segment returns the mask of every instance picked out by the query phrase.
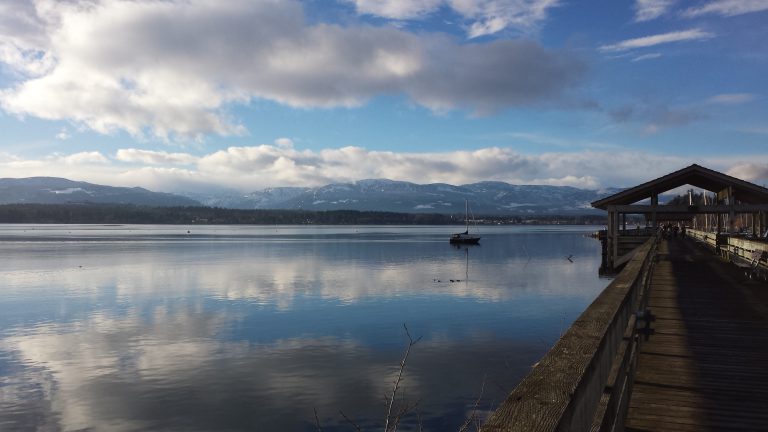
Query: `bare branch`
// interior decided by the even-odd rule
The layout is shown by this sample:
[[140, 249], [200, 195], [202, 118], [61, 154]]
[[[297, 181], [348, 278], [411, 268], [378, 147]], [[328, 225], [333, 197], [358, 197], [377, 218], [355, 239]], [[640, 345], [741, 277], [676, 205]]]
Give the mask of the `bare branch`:
[[416, 401], [416, 402], [410, 405], [403, 401], [403, 407], [399, 410], [397, 414], [394, 418], [394, 424], [392, 428], [391, 432], [396, 432], [403, 417], [413, 410], [418, 408], [420, 401]]
[[417, 407], [416, 406], [415, 410], [417, 418], [418, 428], [418, 432], [423, 432], [423, 424], [421, 414]]
[[358, 432], [362, 432], [362, 431], [361, 427], [348, 417], [346, 415], [343, 411], [339, 410], [340, 413], [346, 421], [352, 425]]
[[474, 403], [473, 409], [469, 417], [465, 421], [460, 428], [458, 432], [467, 432], [470, 426], [474, 423], [476, 431], [479, 431], [481, 426], [479, 417], [477, 413], [479, 404], [483, 396], [487, 376], [484, 376], [481, 387], [480, 394]]
[[419, 342], [422, 338], [422, 336], [419, 336], [414, 342], [414, 340], [411, 336], [409, 331], [405, 323], [404, 322], [403, 326], [407, 336], [409, 339], [409, 347], [414, 345]]
[[313, 408], [314, 412], [315, 422], [316, 432], [323, 432], [323, 431], [322, 427], [321, 427], [316, 408]]
[[[409, 331], [405, 323], [404, 322], [403, 326], [409, 341], [409, 342], [404, 355], [400, 363], [400, 368], [396, 379], [393, 383], [393, 388], [390, 396], [388, 399], [388, 406], [385, 421], [385, 432], [396, 431], [399, 423], [399, 415], [397, 418], [393, 418], [392, 413], [393, 406], [400, 386], [408, 357], [413, 346], [421, 340], [421, 336], [414, 340]], [[393, 428], [389, 427], [393, 420], [396, 420]]]

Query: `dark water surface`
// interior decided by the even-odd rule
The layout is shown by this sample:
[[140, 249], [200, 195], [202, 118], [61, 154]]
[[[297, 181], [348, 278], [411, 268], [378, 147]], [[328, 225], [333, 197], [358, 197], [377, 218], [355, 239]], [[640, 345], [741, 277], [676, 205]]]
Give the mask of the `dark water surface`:
[[[212, 430], [315, 431], [314, 408], [325, 431], [354, 429], [339, 415], [340, 410], [366, 430], [381, 430], [385, 414], [384, 395], [389, 393], [407, 342], [403, 324], [421, 341], [412, 349], [402, 384], [404, 401], [417, 402], [425, 431], [457, 430], [481, 395], [480, 411], [496, 406], [609, 281], [598, 278], [600, 244], [584, 235], [595, 227], [480, 227], [481, 246], [454, 248], [446, 241], [454, 227], [213, 227], [187, 226], [0, 225], [0, 430]], [[405, 418], [404, 431], [415, 426], [416, 415]]]

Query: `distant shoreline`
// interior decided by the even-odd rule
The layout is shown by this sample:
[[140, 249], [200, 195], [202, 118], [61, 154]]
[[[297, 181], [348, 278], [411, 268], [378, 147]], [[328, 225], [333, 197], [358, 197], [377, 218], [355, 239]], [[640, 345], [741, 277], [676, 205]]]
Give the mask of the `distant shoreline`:
[[[136, 224], [179, 225], [464, 225], [464, 215], [454, 214], [406, 213], [348, 210], [314, 211], [299, 210], [229, 209], [210, 207], [156, 207], [114, 204], [0, 204], [0, 224]], [[475, 220], [476, 225], [603, 225], [607, 219], [601, 215], [478, 215]]]

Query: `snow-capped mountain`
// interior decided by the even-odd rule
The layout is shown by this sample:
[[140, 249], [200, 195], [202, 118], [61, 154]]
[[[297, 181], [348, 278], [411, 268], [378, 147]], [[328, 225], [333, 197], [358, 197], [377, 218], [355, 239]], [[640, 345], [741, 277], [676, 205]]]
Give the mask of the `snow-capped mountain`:
[[563, 215], [596, 213], [588, 204], [616, 190], [595, 191], [562, 186], [520, 185], [489, 181], [458, 186], [440, 183], [420, 184], [382, 179], [361, 180], [353, 183], [338, 183], [312, 188], [290, 187], [275, 187], [249, 193], [229, 192], [176, 194], [152, 192], [145, 189], [104, 186], [58, 178], [36, 177], [23, 179], [0, 179], [0, 204], [21, 203], [63, 204], [68, 203], [112, 203], [157, 206], [206, 206], [241, 209], [299, 209], [315, 211], [340, 210], [383, 211], [391, 212], [460, 214], [464, 212], [465, 200], [469, 201], [472, 212], [476, 215]]
[[232, 191], [212, 194], [200, 193], [190, 193], [185, 195], [200, 202], [205, 206], [238, 209], [270, 209], [281, 208], [279, 204], [307, 192], [311, 190], [310, 188], [290, 187], [278, 187], [274, 188], [268, 188], [258, 192], [246, 193], [239, 193]]
[[483, 182], [459, 186], [441, 183], [421, 184], [383, 179], [370, 179], [349, 183], [331, 184], [315, 188], [271, 188], [246, 194], [211, 196], [205, 197], [198, 195], [192, 196], [208, 205], [247, 209], [272, 209], [341, 210], [382, 211], [416, 213], [464, 213], [465, 199], [469, 201], [473, 213], [486, 215], [509, 214], [580, 214], [596, 212], [589, 203], [612, 192], [611, 190], [599, 192], [571, 187], [531, 185], [513, 185], [501, 182]]
[[91, 203], [98, 204], [110, 203], [155, 206], [200, 206], [200, 203], [190, 198], [174, 194], [154, 192], [138, 187], [133, 188], [105, 186], [59, 178], [47, 177], [34, 177], [30, 178], [6, 178], [0, 179], [0, 204], [36, 203], [45, 204]]

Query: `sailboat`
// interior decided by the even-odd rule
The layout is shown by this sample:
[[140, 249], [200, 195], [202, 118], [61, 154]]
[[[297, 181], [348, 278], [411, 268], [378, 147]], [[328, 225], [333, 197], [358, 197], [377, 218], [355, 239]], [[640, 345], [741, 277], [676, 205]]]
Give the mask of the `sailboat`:
[[469, 233], [469, 213], [468, 200], [465, 200], [465, 220], [466, 228], [465, 232], [461, 233], [452, 234], [449, 240], [451, 244], [478, 244], [481, 237], [478, 235]]

